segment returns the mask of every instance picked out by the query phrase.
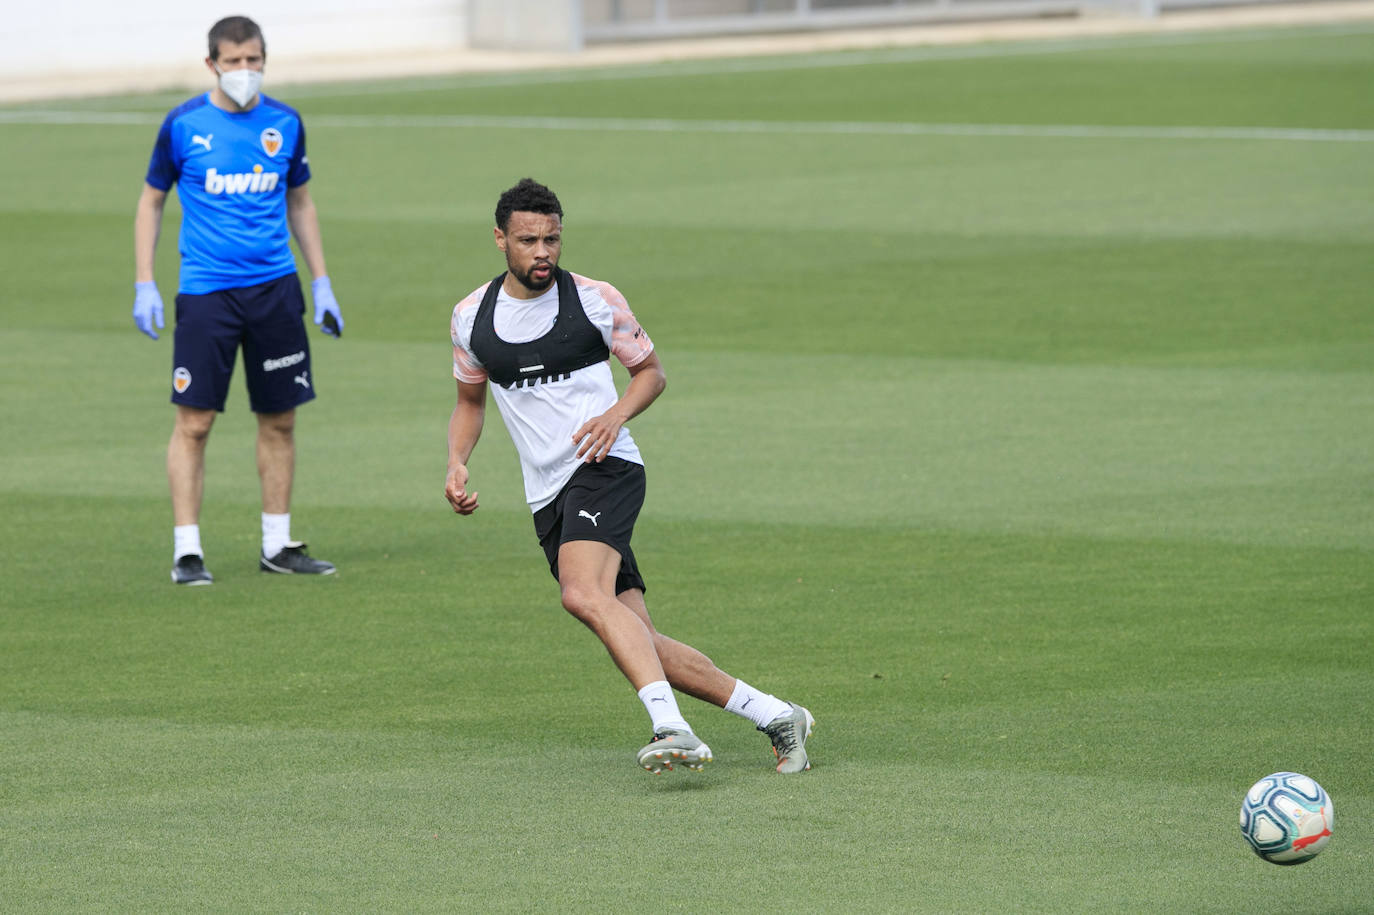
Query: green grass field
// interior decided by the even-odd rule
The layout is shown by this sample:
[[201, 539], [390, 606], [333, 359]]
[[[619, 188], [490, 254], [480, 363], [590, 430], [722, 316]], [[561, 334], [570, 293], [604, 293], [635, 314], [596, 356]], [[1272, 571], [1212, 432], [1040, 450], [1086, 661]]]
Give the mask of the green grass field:
[[[313, 339], [320, 400], [301, 411], [293, 532], [342, 569], [332, 580], [271, 579], [257, 572], [258, 510], [251, 418], [240, 381], [210, 445], [203, 533], [215, 587], [185, 591], [169, 584], [171, 518], [164, 472], [171, 345], [138, 335], [131, 322], [133, 208], [160, 117], [189, 92], [1, 108], [0, 485], [0, 911], [339, 911], [1370, 912], [1374, 867], [1374, 92], [1374, 29], [1328, 28], [855, 54], [341, 86], [267, 87], [304, 113], [331, 274], [348, 323], [343, 340]], [[528, 173], [554, 186], [567, 209], [564, 265], [618, 285], [655, 341], [669, 377], [668, 393], [633, 425], [651, 480], [636, 542], [657, 623], [752, 683], [810, 706], [819, 721], [808, 775], [774, 776], [765, 739], [742, 720], [685, 698], [683, 708], [718, 756], [708, 772], [650, 778], [632, 764], [648, 726], [641, 707], [593, 637], [562, 611], [534, 540], [512, 449], [494, 411], [472, 465], [484, 508], [461, 520], [444, 503], [445, 429], [454, 394], [446, 327], [452, 303], [502, 268], [489, 234], [496, 194]], [[1283, 768], [1317, 777], [1338, 807], [1332, 845], [1312, 864], [1280, 869], [1251, 855], [1235, 827], [1240, 796], [1256, 778]], [[169, 205], [158, 277], [172, 317], [178, 212]]]

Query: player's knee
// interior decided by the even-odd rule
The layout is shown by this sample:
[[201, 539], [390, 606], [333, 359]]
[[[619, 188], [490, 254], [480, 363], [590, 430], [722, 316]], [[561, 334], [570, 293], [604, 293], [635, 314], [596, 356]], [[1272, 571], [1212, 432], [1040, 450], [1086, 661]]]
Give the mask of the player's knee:
[[178, 436], [187, 439], [203, 442], [208, 436], [213, 425], [216, 414], [214, 410], [200, 410], [181, 408], [177, 413], [173, 432]]
[[281, 436], [288, 436], [293, 433], [295, 422], [295, 410], [282, 412], [258, 414], [259, 426], [265, 430]]
[[561, 584], [561, 596], [562, 606], [571, 614], [588, 625], [593, 625], [598, 617], [601, 604], [600, 595], [595, 588], [579, 582], [570, 582]]

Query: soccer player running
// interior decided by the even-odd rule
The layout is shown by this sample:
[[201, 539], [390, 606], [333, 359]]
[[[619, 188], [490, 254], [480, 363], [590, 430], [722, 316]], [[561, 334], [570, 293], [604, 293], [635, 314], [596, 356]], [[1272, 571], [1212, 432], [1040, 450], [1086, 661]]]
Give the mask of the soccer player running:
[[207, 440], [218, 412], [223, 412], [238, 348], [242, 346], [251, 408], [257, 416], [256, 460], [261, 483], [262, 543], [259, 567], [263, 572], [324, 575], [336, 571], [332, 564], [308, 555], [304, 543], [291, 540], [289, 508], [295, 465], [295, 408], [315, 397], [302, 293], [289, 240], [293, 234], [313, 277], [314, 323], [337, 337], [344, 323], [327, 274], [316, 208], [308, 189], [309, 171], [302, 120], [295, 110], [259, 93], [266, 55], [263, 33], [253, 20], [238, 16], [221, 19], [209, 30], [206, 66], [216, 77], [215, 87], [172, 110], [161, 124], [135, 217], [135, 299], [133, 317], [137, 328], [155, 340], [164, 324], [163, 305], [154, 277], [155, 253], [168, 191], [176, 184], [183, 212], [179, 242], [181, 262], [173, 351], [172, 395], [177, 412], [166, 459], [174, 518], [174, 584], [209, 585], [214, 579], [205, 566], [199, 528]]
[[[449, 424], [449, 460], [445, 494], [455, 513], [470, 516], [478, 507], [478, 492], [470, 490], [468, 462], [482, 430], [488, 385], [518, 451], [535, 530], [561, 591], [562, 606], [595, 633], [640, 697], [651, 719], [653, 740], [637, 753], [638, 764], [655, 775], [679, 763], [694, 770], [713, 760], [711, 751], [682, 716], [673, 689], [724, 708], [752, 722], [771, 739], [780, 774], [810, 769], [805, 746], [815, 722], [808, 710], [760, 691], [720, 670], [702, 652], [656, 631], [645, 605], [645, 585], [629, 543], [646, 492], [642, 457], [625, 424], [646, 409], [665, 390], [665, 372], [650, 340], [615, 287], [560, 269], [563, 209], [552, 190], [528, 178], [501, 194], [496, 210], [495, 244], [505, 255], [507, 271], [457, 303], [450, 319], [458, 397]], [[608, 358], [613, 353], [631, 375], [623, 396], [618, 396]]]

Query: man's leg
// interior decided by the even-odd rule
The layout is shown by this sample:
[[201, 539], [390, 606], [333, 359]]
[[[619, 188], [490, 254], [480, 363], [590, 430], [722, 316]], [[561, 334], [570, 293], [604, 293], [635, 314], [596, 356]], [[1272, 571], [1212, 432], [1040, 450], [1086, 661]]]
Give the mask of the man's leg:
[[294, 441], [295, 409], [282, 412], [257, 414], [258, 430], [256, 449], [257, 466], [261, 484], [262, 509], [265, 514], [288, 514], [294, 477], [295, 450]]
[[656, 653], [668, 682], [679, 691], [722, 708], [726, 706], [736, 686], [735, 678], [717, 668], [711, 659], [695, 648], [656, 631], [648, 613], [643, 592], [636, 588], [617, 594], [618, 601], [633, 610], [651, 635]]
[[290, 532], [290, 505], [294, 476], [295, 454], [294, 436], [295, 408], [281, 412], [257, 414], [258, 428], [256, 452], [262, 499], [262, 554], [260, 565], [261, 571], [284, 574], [330, 575], [335, 572], [334, 564], [309, 556], [305, 550], [305, 544], [291, 540]]
[[558, 575], [563, 607], [597, 635], [618, 667], [637, 691], [651, 683], [667, 679], [655, 649], [652, 631], [635, 611], [617, 599], [613, 592], [615, 579], [621, 560], [620, 554], [610, 545], [596, 541], [571, 541], [561, 545], [558, 554]]
[[634, 610], [653, 637], [655, 648], [669, 683], [677, 690], [730, 711], [753, 722], [757, 728], [769, 737], [778, 760], [777, 769], [780, 773], [802, 772], [811, 767], [804, 747], [814, 727], [814, 719], [808, 710], [760, 691], [722, 671], [698, 649], [657, 632], [649, 616], [642, 591], [631, 588], [617, 595], [619, 601]]
[[205, 568], [198, 523], [203, 499], [205, 452], [209, 434], [216, 417], [215, 410], [178, 405], [167, 453], [167, 471], [174, 517], [174, 565], [172, 579], [174, 583], [185, 585], [209, 585], [214, 579]]
[[655, 738], [636, 755], [639, 765], [654, 774], [673, 769], [675, 762], [696, 770], [712, 760], [710, 748], [693, 733], [682, 716], [657, 654], [651, 629], [637, 611], [618, 600], [613, 592], [622, 557], [616, 549], [598, 541], [571, 541], [561, 544], [558, 553], [559, 579], [563, 606], [597, 635], [621, 671], [634, 687], [651, 718]]
[[167, 470], [170, 486], [175, 526], [197, 525], [203, 499], [205, 452], [207, 440], [216, 417], [216, 411], [177, 405], [176, 419], [167, 452]]

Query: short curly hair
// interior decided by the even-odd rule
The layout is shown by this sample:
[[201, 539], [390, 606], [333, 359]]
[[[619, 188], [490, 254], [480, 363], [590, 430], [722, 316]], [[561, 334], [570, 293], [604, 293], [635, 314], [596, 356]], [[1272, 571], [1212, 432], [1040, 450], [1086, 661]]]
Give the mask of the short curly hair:
[[556, 215], [561, 219], [563, 215], [561, 204], [552, 190], [531, 178], [524, 178], [519, 183], [502, 193], [498, 201], [495, 213], [496, 224], [503, 232], [507, 230], [511, 214], [517, 211]]

